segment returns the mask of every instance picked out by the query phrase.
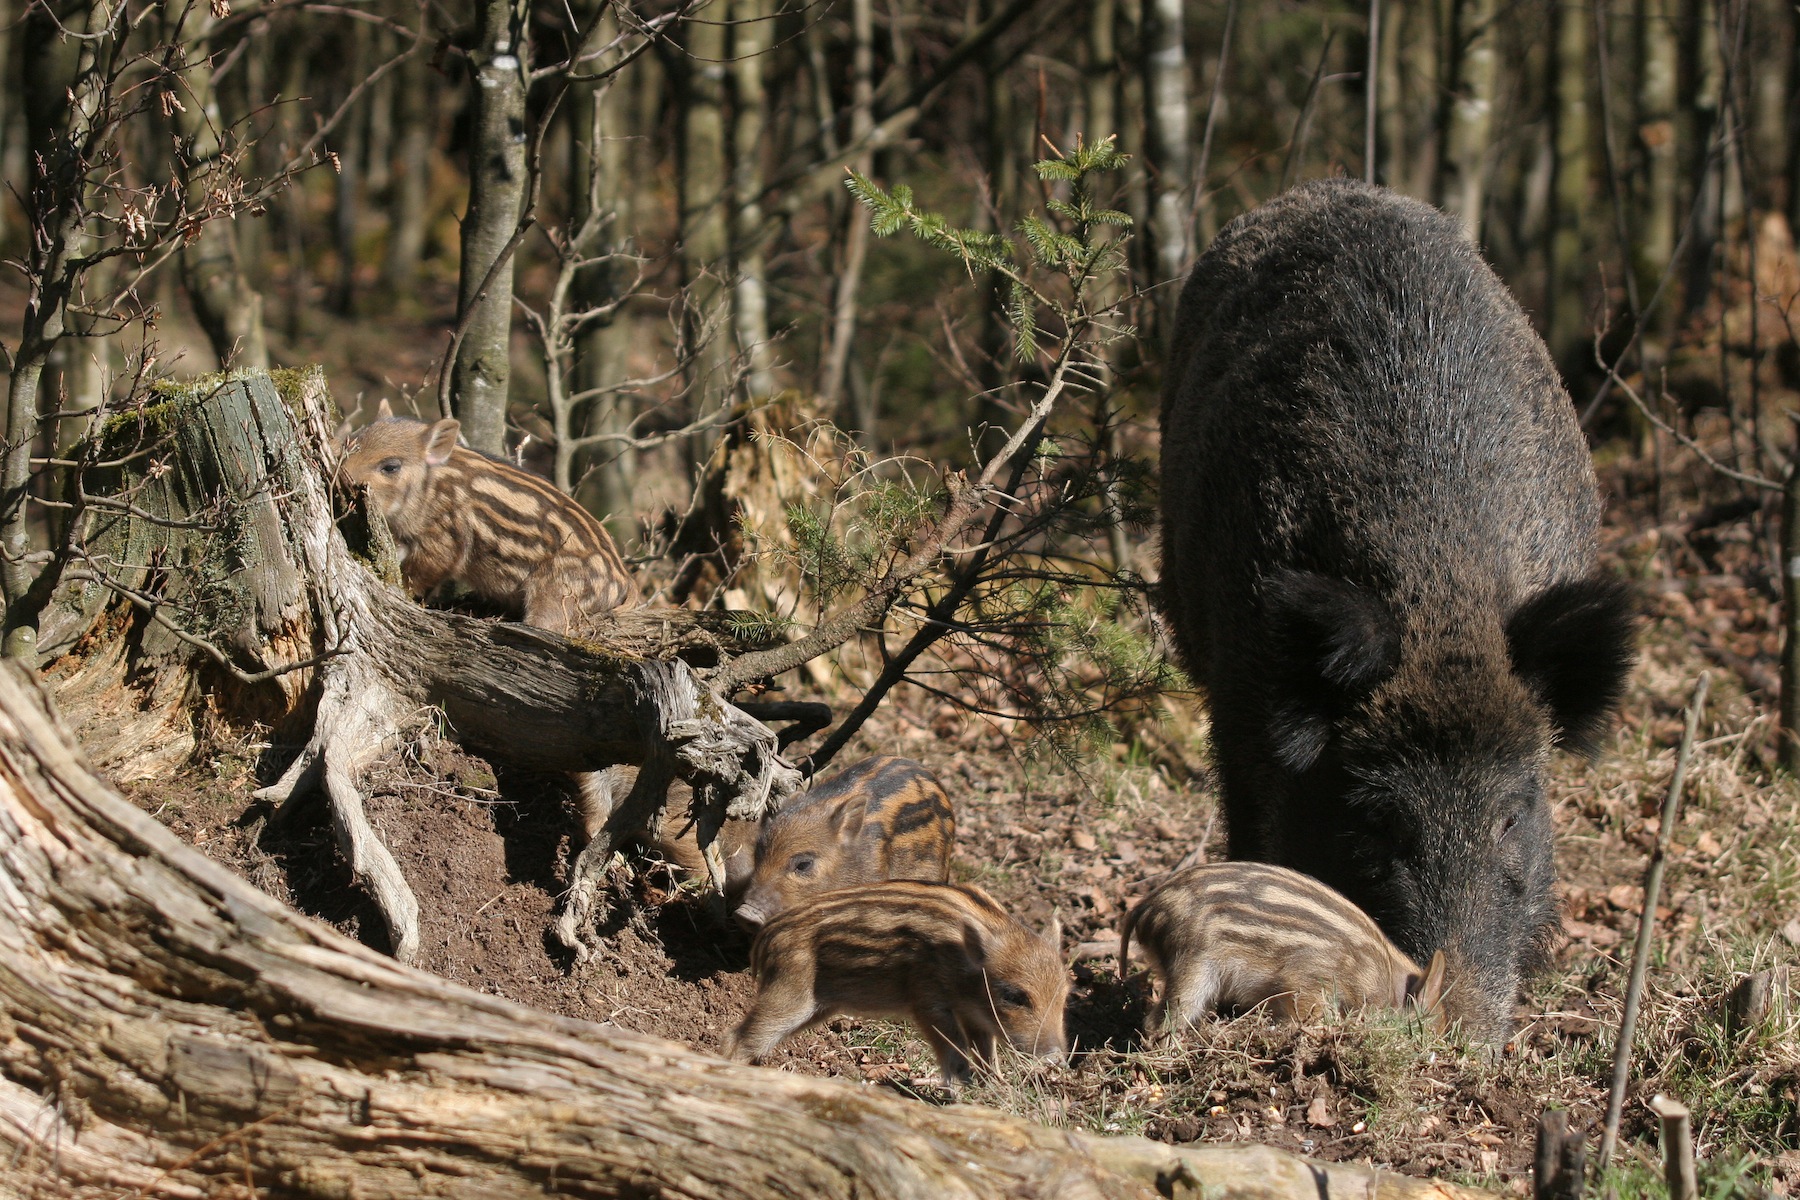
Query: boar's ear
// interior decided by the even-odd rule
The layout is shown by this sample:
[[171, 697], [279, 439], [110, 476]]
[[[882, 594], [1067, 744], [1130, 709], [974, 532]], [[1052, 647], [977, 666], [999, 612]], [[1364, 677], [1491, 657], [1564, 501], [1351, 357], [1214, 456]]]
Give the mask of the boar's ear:
[[428, 428], [424, 442], [424, 458], [428, 465], [438, 466], [448, 462], [456, 446], [460, 430], [460, 423], [454, 419], [442, 419]]
[[1628, 587], [1619, 581], [1597, 577], [1552, 585], [1522, 605], [1507, 622], [1506, 633], [1514, 667], [1521, 678], [1552, 711], [1558, 745], [1582, 753], [1592, 753], [1622, 692], [1634, 659], [1638, 612]]
[[1285, 766], [1296, 772], [1307, 770], [1324, 749], [1332, 721], [1357, 700], [1371, 692], [1399, 664], [1400, 628], [1386, 602], [1374, 593], [1349, 581], [1309, 572], [1281, 571], [1264, 578], [1263, 601], [1276, 667], [1276, 698], [1270, 715], [1275, 752]]
[[984, 969], [988, 957], [984, 935], [981, 926], [972, 920], [965, 920], [963, 924], [963, 944], [970, 961], [974, 966]]
[[377, 419], [392, 419], [394, 415], [388, 399], [384, 397], [379, 400], [376, 415]]

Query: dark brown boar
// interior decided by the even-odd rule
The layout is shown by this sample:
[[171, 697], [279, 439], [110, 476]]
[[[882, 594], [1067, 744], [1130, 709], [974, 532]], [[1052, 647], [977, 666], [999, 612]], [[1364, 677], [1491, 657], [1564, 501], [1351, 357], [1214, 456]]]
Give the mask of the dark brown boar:
[[1289, 1019], [1315, 1020], [1331, 1005], [1341, 1009], [1397, 1007], [1410, 1001], [1427, 1011], [1435, 1008], [1444, 986], [1445, 960], [1439, 951], [1425, 973], [1395, 945], [1363, 911], [1312, 877], [1269, 864], [1227, 861], [1173, 872], [1129, 912], [1122, 926], [1119, 953], [1120, 977], [1127, 975], [1129, 951], [1134, 934], [1161, 987], [1146, 1022], [1146, 1033], [1154, 1044], [1218, 1008], [1246, 1009], [1267, 1003], [1274, 1012]]
[[1503, 1037], [1523, 974], [1541, 963], [1558, 927], [1545, 773], [1553, 746], [1590, 750], [1604, 731], [1634, 659], [1634, 607], [1624, 586], [1597, 573], [1599, 503], [1588, 450], [1550, 358], [1514, 300], [1449, 219], [1430, 207], [1366, 184], [1335, 180], [1303, 185], [1230, 223], [1195, 267], [1182, 293], [1165, 383], [1162, 417], [1162, 572], [1158, 598], [1183, 666], [1206, 694], [1233, 858], [1275, 862], [1320, 878], [1360, 907], [1416, 962], [1444, 949], [1457, 983], [1449, 1011], [1479, 1037]]
[[848, 766], [765, 821], [756, 842], [756, 865], [736, 918], [752, 931], [809, 896], [858, 883], [875, 883], [885, 879], [928, 879], [942, 883], [950, 878], [950, 857], [956, 848], [956, 816], [936, 775], [910, 759], [883, 755]]
[[1005, 912], [983, 890], [968, 886], [910, 881], [891, 881], [824, 892], [773, 919], [756, 938], [751, 955], [757, 991], [750, 1010], [724, 1043], [727, 1056], [757, 1061], [792, 1034], [840, 1015], [910, 1020], [931, 1046], [945, 1082], [955, 1084], [967, 1078], [974, 1063], [992, 1068], [999, 1037], [1027, 1054], [1060, 1059], [1066, 1052], [1063, 1017], [1069, 979], [1060, 951], [1060, 923], [1038, 936]]
[[591, 514], [540, 477], [457, 445], [459, 422], [447, 419], [430, 424], [391, 416], [384, 400], [381, 418], [350, 434], [342, 443], [339, 473], [348, 485], [367, 487], [368, 502], [383, 515], [399, 549], [403, 576], [410, 590], [421, 597], [448, 580], [460, 581], [482, 600], [518, 614], [524, 623], [559, 633], [579, 632], [607, 614], [639, 603], [637, 587], [608, 531]]

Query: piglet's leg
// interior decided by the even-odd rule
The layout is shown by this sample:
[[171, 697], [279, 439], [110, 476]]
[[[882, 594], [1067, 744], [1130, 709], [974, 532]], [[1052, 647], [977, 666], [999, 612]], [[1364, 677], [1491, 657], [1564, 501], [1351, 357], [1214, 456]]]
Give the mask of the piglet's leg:
[[767, 980], [759, 990], [750, 1010], [734, 1032], [726, 1038], [725, 1051], [728, 1057], [743, 1060], [760, 1061], [785, 1039], [825, 1017], [816, 1001], [811, 988], [804, 979], [777, 976]]
[[1218, 1004], [1221, 983], [1217, 971], [1211, 964], [1203, 962], [1197, 965], [1180, 967], [1170, 971], [1150, 1031], [1159, 1044], [1192, 1025], [1211, 1012]]
[[946, 1006], [935, 1005], [916, 1010], [914, 1019], [934, 1053], [939, 1067], [940, 1075], [946, 1085], [957, 1088], [969, 1078], [972, 1072], [967, 1039], [962, 1031], [953, 1011]]

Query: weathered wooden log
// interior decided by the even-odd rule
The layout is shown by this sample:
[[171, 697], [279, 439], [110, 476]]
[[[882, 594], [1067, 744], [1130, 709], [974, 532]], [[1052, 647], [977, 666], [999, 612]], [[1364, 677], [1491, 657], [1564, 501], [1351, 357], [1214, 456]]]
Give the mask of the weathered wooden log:
[[978, 1107], [934, 1108], [871, 1088], [728, 1064], [658, 1039], [541, 1013], [398, 964], [284, 907], [187, 846], [89, 772], [36, 680], [17, 663], [0, 664], [0, 1194], [42, 1197], [432, 1197], [652, 1196], [708, 1200], [798, 1197], [921, 1200], [930, 1197], [1188, 1198], [1293, 1200], [1327, 1194], [1394, 1200], [1473, 1200], [1472, 1190], [1357, 1167], [1309, 1162], [1266, 1147], [1176, 1147], [1051, 1130]]
[[[58, 671], [85, 727], [93, 714], [132, 706], [100, 703], [118, 691], [127, 669], [164, 699], [150, 714], [153, 742], [190, 704], [196, 663], [239, 692], [260, 692], [261, 715], [275, 719], [310, 703], [313, 729], [301, 756], [261, 796], [282, 806], [317, 787], [326, 796], [339, 849], [384, 916], [395, 957], [408, 961], [417, 946], [418, 903], [365, 814], [358, 776], [423, 707], [440, 708], [461, 741], [542, 770], [585, 771], [655, 761], [582, 859], [561, 934], [576, 951], [585, 951], [605, 862], [663, 803], [669, 776], [691, 784], [703, 843], [727, 816], [756, 818], [800, 787], [800, 774], [779, 756], [776, 734], [712, 691], [688, 660], [716, 663], [744, 645], [722, 621], [669, 610], [635, 613], [577, 642], [530, 627], [423, 609], [352, 554], [338, 526], [324, 473], [330, 420], [322, 375], [288, 373], [284, 390], [265, 372], [220, 376], [168, 392], [159, 407], [115, 419], [93, 459], [119, 465], [80, 473], [96, 530], [80, 541], [39, 641], [58, 655]], [[125, 603], [148, 638], [127, 637], [132, 621], [106, 622]]]

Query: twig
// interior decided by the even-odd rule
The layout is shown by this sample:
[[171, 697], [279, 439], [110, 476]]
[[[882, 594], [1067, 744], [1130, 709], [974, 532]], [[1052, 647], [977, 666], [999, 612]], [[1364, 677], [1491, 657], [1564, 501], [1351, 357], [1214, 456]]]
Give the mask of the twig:
[[1691, 1111], [1686, 1105], [1658, 1093], [1651, 1100], [1649, 1105], [1660, 1121], [1666, 1184], [1670, 1200], [1697, 1200], [1698, 1192], [1691, 1133]]
[[1701, 673], [1687, 709], [1686, 726], [1662, 812], [1656, 843], [1645, 877], [1643, 904], [1614, 1060], [1605, 1126], [1595, 1165], [1604, 1170], [1616, 1143], [1630, 1062], [1631, 1046], [1647, 969], [1650, 945], [1654, 932], [1656, 903], [1660, 892], [1667, 852], [1684, 788], [1687, 768], [1710, 683], [1710, 674]]

